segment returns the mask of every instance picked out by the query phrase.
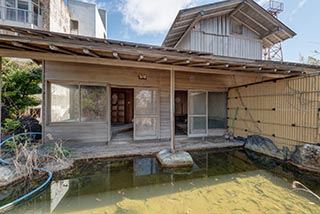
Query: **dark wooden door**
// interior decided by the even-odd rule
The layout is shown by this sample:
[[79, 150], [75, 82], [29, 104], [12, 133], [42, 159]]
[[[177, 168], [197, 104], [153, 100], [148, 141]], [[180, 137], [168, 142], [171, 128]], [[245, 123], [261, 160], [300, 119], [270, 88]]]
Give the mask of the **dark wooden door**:
[[111, 90], [111, 120], [112, 124], [124, 124], [132, 122], [133, 116], [133, 89], [122, 89], [114, 88], [112, 89]]

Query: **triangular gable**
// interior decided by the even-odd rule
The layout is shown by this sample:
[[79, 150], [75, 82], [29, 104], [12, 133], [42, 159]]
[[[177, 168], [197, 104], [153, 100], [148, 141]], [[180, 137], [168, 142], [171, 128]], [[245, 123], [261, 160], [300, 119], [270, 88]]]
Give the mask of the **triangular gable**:
[[199, 21], [210, 18], [225, 15], [229, 15], [234, 20], [242, 24], [251, 31], [258, 35], [261, 40], [262, 38], [264, 47], [269, 47], [279, 42], [283, 41], [296, 35], [297, 34], [269, 13], [262, 7], [252, 0], [227, 0], [229, 1], [224, 1], [192, 8], [183, 10], [180, 10], [167, 35], [162, 45], [168, 47], [176, 47], [178, 43], [182, 40]]

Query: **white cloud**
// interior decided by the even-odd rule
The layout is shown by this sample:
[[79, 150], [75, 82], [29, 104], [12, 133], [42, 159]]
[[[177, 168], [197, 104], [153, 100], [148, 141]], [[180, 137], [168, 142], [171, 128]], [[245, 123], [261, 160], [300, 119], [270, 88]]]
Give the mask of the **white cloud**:
[[[221, 0], [122, 0], [118, 10], [123, 14], [123, 22], [128, 25], [134, 31], [139, 34], [147, 34], [151, 33], [153, 34], [162, 33], [166, 32], [171, 25], [175, 17], [180, 9], [186, 8], [198, 5], [216, 2]], [[270, 0], [258, 0], [257, 3], [262, 6]]]
[[98, 1], [94, 0], [79, 0], [82, 2], [92, 3], [96, 3]]
[[154, 34], [159, 33], [163, 33], [169, 28], [178, 12], [180, 9], [189, 7], [195, 5], [198, 0], [150, 0], [123, 0], [121, 5], [119, 9], [123, 16], [123, 21], [130, 26], [133, 30], [139, 34], [143, 34], [152, 33]]
[[307, 0], [299, 0], [299, 2], [296, 8], [292, 10], [291, 14], [289, 19], [291, 20], [289, 21], [292, 21], [294, 16], [300, 9], [304, 7], [304, 6], [307, 2]]

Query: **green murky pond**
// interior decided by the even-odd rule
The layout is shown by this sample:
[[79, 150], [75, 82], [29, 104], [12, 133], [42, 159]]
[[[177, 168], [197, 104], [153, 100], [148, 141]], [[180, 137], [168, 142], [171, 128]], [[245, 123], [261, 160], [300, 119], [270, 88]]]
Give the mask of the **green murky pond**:
[[160, 168], [155, 158], [151, 157], [140, 157], [117, 160], [93, 161], [79, 164], [76, 170], [69, 173], [69, 179], [61, 178], [52, 182], [44, 192], [24, 204], [9, 211], [8, 213], [23, 213], [27, 214], [50, 213], [90, 214], [129, 213], [202, 213], [295, 213], [320, 213], [320, 201], [307, 192], [293, 190], [292, 183], [295, 179], [304, 184], [316, 194], [320, 194], [320, 176], [299, 171], [286, 165], [265, 157], [261, 157], [238, 150], [231, 151], [192, 153], [195, 163], [192, 169], [178, 170], [169, 170]]

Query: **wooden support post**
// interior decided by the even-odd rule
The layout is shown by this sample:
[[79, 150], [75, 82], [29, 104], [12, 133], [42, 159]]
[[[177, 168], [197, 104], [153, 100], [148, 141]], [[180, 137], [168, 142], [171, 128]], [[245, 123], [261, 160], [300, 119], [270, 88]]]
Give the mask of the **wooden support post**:
[[46, 142], [45, 141], [45, 135], [46, 117], [46, 97], [47, 91], [45, 73], [45, 60], [42, 60], [42, 93], [41, 113], [42, 131], [42, 143]]
[[1, 123], [2, 119], [2, 57], [0, 57], [0, 142], [2, 142], [2, 121]]
[[175, 151], [175, 104], [174, 100], [175, 102], [174, 96], [175, 98], [175, 71], [172, 69], [171, 68], [170, 75], [170, 121], [171, 127], [170, 125], [171, 131], [171, 153], [174, 153]]

